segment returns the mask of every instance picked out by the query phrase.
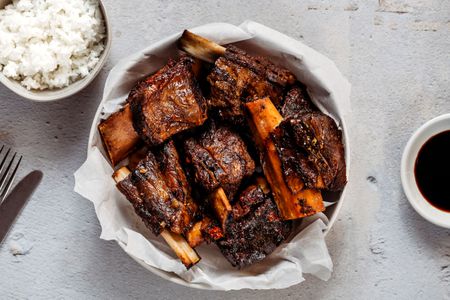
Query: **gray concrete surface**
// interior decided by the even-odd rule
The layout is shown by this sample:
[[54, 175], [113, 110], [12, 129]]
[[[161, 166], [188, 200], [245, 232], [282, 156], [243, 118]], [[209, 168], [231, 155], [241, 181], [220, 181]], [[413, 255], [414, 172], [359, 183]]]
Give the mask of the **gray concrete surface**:
[[[22, 99], [0, 85], [0, 141], [12, 146], [26, 157], [19, 176], [39, 168], [46, 174], [43, 183], [20, 217], [0, 251], [0, 298], [71, 298], [80, 299], [103, 298], [113, 299], [136, 298], [161, 299], [450, 299], [450, 231], [427, 223], [409, 205], [401, 189], [399, 169], [402, 150], [412, 132], [428, 119], [450, 111], [450, 2], [435, 0], [380, 0], [362, 1], [340, 0], [306, 1], [148, 1], [118, 1], [106, 0], [106, 4], [113, 26], [114, 41], [110, 58], [100, 76], [87, 88], [77, 95], [59, 102], [38, 104]], [[279, 291], [208, 292], [190, 289], [167, 282], [145, 270], [131, 259], [113, 242], [99, 240], [100, 229], [91, 204], [73, 192], [73, 173], [84, 160], [89, 129], [102, 92], [102, 88], [108, 72], [117, 61], [128, 54], [181, 29], [215, 21], [221, 21], [239, 24], [246, 19], [261, 22], [302, 41], [333, 59], [352, 84], [353, 119], [351, 129], [352, 161], [349, 192], [339, 219], [326, 240], [335, 266], [332, 277], [327, 283], [309, 276], [303, 284]], [[22, 255], [12, 256], [11, 249], [15, 244], [29, 249]]]

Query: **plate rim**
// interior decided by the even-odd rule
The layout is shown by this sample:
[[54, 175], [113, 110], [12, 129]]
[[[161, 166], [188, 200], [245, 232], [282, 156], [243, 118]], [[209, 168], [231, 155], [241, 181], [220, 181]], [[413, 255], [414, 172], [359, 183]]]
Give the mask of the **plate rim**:
[[[323, 212], [325, 213], [327, 209], [333, 209], [328, 218], [328, 222], [324, 231], [324, 237], [326, 238], [331, 229], [337, 220], [339, 213], [342, 208], [349, 184], [348, 184], [350, 172], [350, 154], [349, 135], [347, 123], [343, 115], [340, 115], [340, 121], [339, 126], [343, 134], [343, 141], [345, 148], [346, 174], [347, 178], [347, 182], [339, 197], [339, 199]], [[160, 277], [183, 286], [203, 290], [218, 290], [220, 289], [213, 288], [197, 283], [187, 282], [175, 273], [165, 271], [147, 264], [141, 259], [134, 256], [126, 251], [126, 245], [115, 238], [115, 242], [121, 247], [123, 251], [139, 264], [152, 273]], [[88, 154], [95, 146], [92, 145], [97, 127], [101, 119], [100, 117], [105, 99], [104, 89], [108, 83], [108, 78], [104, 84], [102, 99], [99, 104], [91, 125], [91, 127], [87, 149]], [[155, 42], [156, 43], [166, 40], [172, 37], [181, 36], [182, 31], [175, 34], [163, 37]], [[115, 65], [108, 73], [108, 77], [110, 73], [114, 68], [117, 65], [128, 58], [124, 58], [116, 63]], [[231, 25], [237, 27], [239, 26], [224, 22], [223, 21], [222, 24]], [[200, 26], [204, 26], [211, 23], [207, 23]]]

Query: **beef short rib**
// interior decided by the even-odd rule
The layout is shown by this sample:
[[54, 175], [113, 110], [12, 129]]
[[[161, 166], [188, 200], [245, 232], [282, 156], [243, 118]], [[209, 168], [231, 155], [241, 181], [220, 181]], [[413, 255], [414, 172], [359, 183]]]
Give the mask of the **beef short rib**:
[[148, 145], [152, 146], [160, 144], [168, 139], [175, 134], [190, 128], [197, 126], [202, 125], [207, 118], [207, 107], [195, 77], [193, 67], [195, 62], [191, 57], [183, 56], [176, 61], [169, 60], [168, 64], [156, 73], [137, 85], [131, 92], [128, 98], [133, 116], [133, 124], [136, 131], [139, 135]]
[[226, 126], [219, 126], [211, 122], [199, 135], [189, 138], [184, 142], [184, 146], [186, 157], [186, 161], [193, 171], [193, 176], [197, 185], [210, 194], [219, 187], [223, 188], [228, 198], [232, 199], [239, 187], [243, 179], [252, 175], [255, 169], [255, 164], [247, 150], [245, 143], [237, 133]]
[[121, 110], [117, 111], [99, 124], [98, 128], [109, 159], [114, 166], [135, 150], [142, 140], [151, 146], [157, 145], [179, 132], [203, 124], [207, 117], [206, 112], [206, 103], [199, 89], [195, 76], [199, 70], [199, 63], [191, 58], [183, 55], [179, 60], [171, 60], [161, 69], [136, 84], [128, 95], [127, 101]]
[[217, 111], [220, 117], [241, 124], [245, 122], [242, 104], [255, 98], [268, 96], [277, 104], [281, 101], [285, 87], [291, 84], [295, 81], [295, 76], [289, 71], [281, 67], [273, 65], [267, 58], [250, 56], [244, 51], [234, 46], [228, 46], [223, 56], [217, 59], [213, 68], [207, 79], [211, 86], [211, 92], [208, 101], [209, 107]]
[[283, 119], [274, 105], [269, 98], [263, 98], [245, 104], [249, 114], [249, 124], [252, 131], [254, 139], [260, 153], [260, 158], [263, 171], [273, 193], [275, 201], [283, 219], [289, 220], [306, 217], [322, 211], [325, 209], [320, 191], [316, 189], [305, 189], [305, 185], [301, 177], [296, 174], [288, 174], [294, 176], [287, 176], [283, 170], [282, 159], [283, 153], [277, 150], [276, 143], [271, 136], [274, 130], [279, 126]]
[[279, 216], [277, 208], [270, 195], [269, 191], [265, 192], [259, 185], [251, 185], [242, 192], [238, 200], [233, 207], [233, 216], [232, 220], [228, 222], [224, 238], [217, 241], [217, 244], [223, 254], [232, 265], [241, 268], [259, 261], [263, 259], [275, 250], [289, 234], [291, 230], [291, 221], [282, 221]]
[[144, 159], [139, 162], [136, 168], [132, 170], [131, 174], [117, 184], [119, 189], [133, 205], [137, 214], [142, 218], [145, 223], [155, 234], [159, 234], [162, 230], [166, 228], [175, 233], [181, 234], [190, 228], [197, 208], [191, 196], [191, 191], [186, 179], [184, 172], [181, 167], [178, 154], [172, 141], [163, 145], [153, 153], [149, 151]]
[[341, 190], [346, 185], [346, 173], [345, 156], [341, 132], [337, 127], [333, 119], [319, 112], [310, 112], [299, 115], [296, 119], [289, 119], [284, 121], [272, 132], [271, 136], [282, 160], [283, 174], [287, 180], [296, 176], [300, 176], [305, 183], [306, 187], [324, 189], [335, 191]]
[[305, 86], [298, 81], [286, 94], [283, 104], [281, 108], [281, 114], [284, 119], [292, 118], [296, 118], [301, 115], [308, 112], [319, 111], [312, 102], [310, 97], [306, 90]]

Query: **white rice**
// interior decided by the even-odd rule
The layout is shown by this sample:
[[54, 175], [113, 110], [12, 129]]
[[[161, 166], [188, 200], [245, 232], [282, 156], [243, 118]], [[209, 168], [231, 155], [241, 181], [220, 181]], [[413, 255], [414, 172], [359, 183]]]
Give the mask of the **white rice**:
[[14, 0], [13, 3], [0, 10], [0, 70], [5, 76], [17, 80], [28, 89], [49, 89], [65, 87], [75, 81], [88, 75], [97, 63], [104, 48], [105, 26], [97, 0]]

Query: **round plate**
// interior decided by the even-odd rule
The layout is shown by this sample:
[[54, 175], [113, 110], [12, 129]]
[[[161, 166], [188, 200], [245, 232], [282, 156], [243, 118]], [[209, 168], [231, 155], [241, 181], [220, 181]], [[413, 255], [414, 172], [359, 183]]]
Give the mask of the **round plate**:
[[[307, 57], [317, 57], [313, 64], [309, 59], [307, 67], [315, 71], [326, 67], [327, 73], [321, 72], [323, 86], [318, 81], [307, 84], [308, 80], [303, 75], [310, 72], [312, 77], [312, 72], [305, 68], [304, 64], [296, 65], [294, 75], [309, 86], [315, 87], [312, 91], [314, 103], [323, 111], [328, 113], [338, 121], [342, 132], [347, 168], [347, 177], [349, 176], [350, 162], [350, 151], [348, 130], [345, 119], [350, 111], [349, 103], [350, 86], [346, 80], [336, 68], [335, 64], [310, 48], [290, 38], [254, 22], [248, 21], [239, 27], [224, 23], [215, 23], [202, 26], [191, 30], [197, 33], [221, 43], [226, 44], [232, 41], [223, 38], [225, 31], [234, 33], [229, 35], [242, 35], [243, 30], [252, 30], [250, 26], [258, 26], [264, 30], [270, 30], [271, 34], [269, 38], [278, 35], [288, 45], [295, 48], [297, 52], [303, 51], [303, 60]], [[106, 118], [105, 111], [114, 111], [117, 104], [124, 101], [126, 97], [122, 91], [126, 89], [130, 90], [137, 80], [165, 64], [168, 57], [172, 56], [177, 53], [176, 42], [181, 32], [161, 41], [121, 61], [111, 71], [105, 85], [104, 97], [95, 115], [90, 134], [88, 148], [88, 153], [98, 146], [106, 159], [97, 128], [101, 118]], [[286, 59], [296, 64], [301, 60], [291, 54], [281, 53], [276, 57], [269, 55], [274, 53], [267, 42], [254, 37], [238, 43], [240, 47], [250, 52], [268, 56], [277, 63]], [[203, 289], [218, 289], [207, 284], [196, 282], [188, 282], [174, 273], [155, 268], [133, 255], [129, 255], [140, 264], [153, 273], [173, 282], [191, 287]], [[324, 234], [328, 233], [337, 219], [340, 210], [342, 206], [347, 187], [342, 192], [327, 195], [328, 199], [331, 199], [337, 203], [327, 207], [325, 214], [329, 220]], [[119, 245], [125, 250], [126, 245], [118, 240]], [[297, 283], [291, 279], [289, 285]], [[301, 273], [295, 273], [301, 280]], [[268, 284], [258, 288], [268, 288]], [[290, 55], [287, 59], [282, 55]], [[331, 77], [335, 81], [329, 81]], [[298, 47], [303, 47], [299, 51]], [[148, 68], [153, 65], [153, 69]]]

